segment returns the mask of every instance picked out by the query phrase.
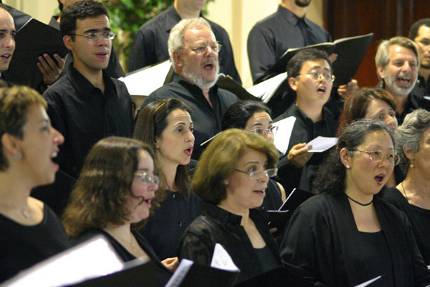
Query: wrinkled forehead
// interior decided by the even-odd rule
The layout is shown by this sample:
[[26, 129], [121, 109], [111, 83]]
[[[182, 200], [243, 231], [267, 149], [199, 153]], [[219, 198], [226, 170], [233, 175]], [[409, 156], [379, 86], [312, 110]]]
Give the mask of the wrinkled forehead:
[[397, 45], [391, 45], [388, 49], [388, 53], [389, 61], [394, 61], [399, 60], [413, 62], [417, 63], [418, 61], [417, 55], [415, 53], [412, 49], [402, 46], [395, 44]]
[[215, 36], [210, 28], [206, 26], [201, 24], [197, 24], [189, 27], [184, 31], [184, 44], [192, 44], [196, 42], [202, 41], [209, 42], [216, 42], [216, 40]]

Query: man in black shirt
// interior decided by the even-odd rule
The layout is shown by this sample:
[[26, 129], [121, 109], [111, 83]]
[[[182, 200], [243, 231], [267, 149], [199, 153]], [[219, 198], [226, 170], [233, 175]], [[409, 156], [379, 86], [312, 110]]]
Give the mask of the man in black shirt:
[[383, 88], [387, 90], [393, 95], [396, 102], [396, 114], [399, 124], [401, 124], [406, 114], [421, 106], [422, 102], [422, 98], [411, 93], [417, 81], [419, 65], [418, 50], [414, 42], [406, 37], [397, 36], [381, 42], [378, 47], [375, 58], [375, 63], [378, 77], [380, 81], [379, 85]]
[[251, 30], [248, 37], [248, 55], [252, 76], [254, 83], [259, 82], [264, 79], [265, 74], [280, 58], [289, 48], [295, 48], [330, 41], [331, 37], [325, 30], [305, 17], [306, 12], [311, 0], [282, 0], [277, 11], [273, 14], [258, 22]]
[[330, 96], [334, 78], [332, 71], [331, 63], [326, 53], [320, 50], [312, 49], [299, 51], [287, 64], [288, 82], [292, 90], [296, 92], [296, 102], [288, 108], [286, 112], [276, 119], [275, 122], [282, 119], [292, 116], [296, 117], [286, 154], [280, 157], [278, 177], [288, 193], [294, 188], [299, 188], [306, 191], [311, 191], [311, 184], [318, 166], [327, 152], [314, 154], [308, 151], [312, 148], [306, 144], [317, 136], [334, 137], [336, 132], [337, 124], [332, 114], [328, 109], [324, 107]]
[[131, 136], [133, 127], [132, 104], [131, 99], [124, 84], [117, 80], [109, 77], [102, 71], [107, 67], [111, 51], [112, 40], [115, 35], [111, 31], [107, 12], [103, 5], [93, 0], [79, 1], [64, 9], [60, 25], [65, 46], [69, 49], [72, 55], [73, 62], [66, 67], [67, 71], [55, 84], [48, 88], [44, 95], [48, 102], [48, 112], [53, 126], [65, 136], [65, 143], [60, 147], [59, 162], [61, 170], [73, 177], [78, 176], [84, 160], [92, 145], [102, 138], [109, 136]]
[[220, 88], [216, 84], [219, 70], [218, 55], [220, 47], [217, 41], [209, 23], [204, 18], [192, 18], [183, 20], [173, 27], [169, 37], [168, 44], [169, 52], [175, 73], [171, 82], [155, 91], [144, 101], [144, 105], [157, 100], [173, 97], [182, 100], [190, 109], [194, 127], [195, 144], [192, 157], [197, 160], [203, 150], [202, 143], [220, 131], [222, 118], [224, 113], [229, 106], [238, 100], [236, 96], [228, 91]]
[[409, 31], [409, 38], [414, 41], [417, 45], [420, 51], [420, 66], [418, 72], [418, 80], [412, 92], [415, 97], [422, 99], [421, 106], [423, 108], [430, 110], [430, 83], [429, 79], [430, 75], [430, 18], [425, 18], [417, 21], [412, 25]]
[[[167, 42], [171, 29], [182, 19], [195, 18], [199, 17], [204, 6], [206, 0], [174, 0], [173, 5], [165, 11], [160, 14], [143, 25], [137, 33], [134, 42], [131, 52], [128, 65], [129, 71], [133, 71], [146, 66], [157, 64], [168, 59], [169, 57]], [[220, 72], [228, 75], [241, 84], [241, 80], [234, 62], [233, 52], [229, 37], [225, 29], [219, 25], [206, 19], [209, 23], [217, 41], [222, 45], [219, 55]]]

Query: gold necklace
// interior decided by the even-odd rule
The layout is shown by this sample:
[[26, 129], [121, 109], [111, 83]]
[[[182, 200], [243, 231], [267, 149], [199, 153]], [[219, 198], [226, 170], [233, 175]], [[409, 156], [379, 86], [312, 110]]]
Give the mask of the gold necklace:
[[402, 190], [403, 188], [403, 193], [405, 197], [405, 198], [407, 201], [408, 203], [409, 201], [409, 199], [408, 198], [406, 189], [404, 187], [404, 183], [403, 185], [404, 181], [402, 181], [401, 184]]

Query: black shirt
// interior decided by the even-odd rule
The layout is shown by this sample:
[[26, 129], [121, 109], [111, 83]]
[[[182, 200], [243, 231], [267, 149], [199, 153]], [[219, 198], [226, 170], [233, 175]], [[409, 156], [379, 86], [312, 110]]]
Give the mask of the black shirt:
[[248, 51], [248, 55], [252, 76], [254, 83], [268, 71], [289, 48], [293, 48], [302, 47], [306, 44], [315, 44], [330, 41], [330, 35], [318, 25], [306, 18], [301, 22], [308, 33], [308, 43], [306, 43], [299, 23], [300, 18], [284, 7], [279, 6], [277, 12], [258, 22], [251, 30], [248, 36], [248, 41], [247, 45]]
[[430, 266], [430, 210], [421, 208], [417, 206], [410, 204], [397, 188], [385, 188], [381, 191], [382, 199], [394, 205], [406, 213], [411, 223], [412, 227], [418, 246], [426, 264]]
[[[128, 65], [129, 71], [133, 71], [146, 66], [157, 64], [169, 59], [168, 46], [168, 39], [171, 29], [182, 19], [172, 5], [171, 7], [161, 13], [143, 25], [135, 36], [134, 43], [130, 55]], [[222, 46], [219, 54], [220, 72], [230, 76], [238, 82], [242, 83], [234, 62], [233, 52], [229, 37], [225, 29], [219, 25], [206, 19], [209, 23], [216, 39]]]
[[155, 211], [147, 221], [142, 231], [140, 231], [150, 244], [158, 256], [162, 260], [166, 258], [178, 256], [178, 248], [180, 239], [185, 230], [198, 215], [200, 215], [201, 201], [199, 197], [193, 193], [191, 193], [187, 196], [179, 192], [169, 192], [167, 197]]
[[132, 134], [133, 125], [132, 102], [124, 83], [104, 75], [105, 89], [104, 93], [99, 89], [95, 87], [82, 75], [75, 69], [72, 63], [67, 67], [67, 73], [45, 91], [44, 96], [48, 103], [48, 111], [53, 127], [63, 134], [65, 141], [60, 147], [58, 158], [61, 170], [74, 177], [77, 177], [83, 164], [85, 158], [90, 149], [98, 140], [110, 136], [119, 136], [130, 137]]
[[209, 90], [209, 96], [212, 106], [208, 102], [204, 96], [200, 88], [190, 83], [175, 73], [171, 82], [153, 92], [149, 97], [145, 99], [143, 106], [160, 99], [175, 98], [183, 101], [190, 109], [194, 127], [195, 144], [192, 156], [193, 159], [198, 159], [204, 148], [199, 145], [217, 133], [221, 131], [221, 124], [224, 113], [230, 106], [238, 100], [236, 96], [230, 92], [220, 88], [216, 85]]
[[12, 277], [20, 271], [28, 268], [39, 262], [67, 249], [70, 245], [62, 225], [56, 216], [47, 205], [44, 205], [44, 214], [42, 222], [38, 224], [29, 226], [20, 224], [0, 214], [0, 282]]
[[[380, 275], [374, 273], [379, 271], [389, 274], [380, 267], [376, 270], [366, 268], [372, 264], [362, 255], [375, 252], [375, 245], [368, 250], [370, 244], [364, 244], [356, 225], [349, 201], [344, 193], [336, 194], [328, 194], [324, 193], [311, 197], [299, 206], [293, 214], [286, 229], [281, 247], [281, 257], [284, 262], [302, 269], [304, 277], [313, 282], [313, 286], [355, 286]], [[397, 286], [427, 286], [430, 282], [430, 274], [417, 247], [409, 221], [403, 212], [375, 196], [373, 202], [377, 218], [380, 224], [384, 241], [380, 240], [378, 244], [385, 244], [384, 250], [378, 250], [384, 265], [392, 267], [392, 282]], [[375, 282], [374, 286], [382, 286]]]
[[373, 283], [372, 286], [387, 287], [391, 287], [395, 286], [393, 280], [391, 257], [383, 231], [373, 233], [367, 232], [358, 232], [359, 240], [361, 247], [353, 250], [353, 256], [350, 260], [357, 266], [361, 266], [361, 268], [357, 268], [356, 271], [358, 273], [357, 277], [372, 279], [380, 275], [382, 277]]
[[[231, 257], [235, 264], [240, 270], [238, 281], [243, 281], [262, 273], [268, 271], [268, 269], [280, 266], [279, 249], [269, 231], [265, 221], [258, 210], [250, 210], [250, 216], [270, 251], [274, 259], [266, 261], [260, 261], [256, 251], [253, 246], [246, 232], [240, 223], [242, 218], [212, 204], [204, 204], [204, 213], [193, 222], [185, 232], [180, 245], [180, 258], [185, 258], [193, 261], [198, 264], [209, 266], [210, 265], [216, 242], [221, 244]], [[267, 263], [271, 266], [262, 266]], [[278, 266], [273, 266], [273, 262]]]
[[292, 116], [296, 117], [289, 143], [289, 145], [286, 153], [282, 156], [278, 165], [278, 178], [288, 194], [294, 188], [298, 188], [302, 190], [310, 192], [313, 179], [319, 166], [327, 155], [328, 151], [321, 153], [314, 153], [310, 159], [303, 168], [299, 168], [290, 163], [287, 156], [291, 148], [298, 143], [306, 143], [319, 136], [330, 137], [335, 137], [337, 127], [337, 123], [334, 119], [331, 112], [326, 108], [323, 109], [322, 120], [315, 123], [303, 113], [300, 110], [294, 103], [293, 105], [289, 107], [285, 113], [275, 120], [275, 122], [288, 117]]

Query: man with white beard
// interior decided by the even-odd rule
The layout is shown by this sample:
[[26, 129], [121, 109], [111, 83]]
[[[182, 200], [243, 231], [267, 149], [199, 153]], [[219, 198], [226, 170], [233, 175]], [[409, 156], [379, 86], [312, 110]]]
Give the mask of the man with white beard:
[[218, 54], [221, 48], [220, 44], [217, 42], [209, 24], [204, 18], [192, 18], [182, 20], [174, 26], [169, 35], [168, 44], [169, 55], [173, 65], [174, 73], [172, 81], [155, 91], [144, 101], [143, 106], [157, 100], [169, 98], [176, 98], [184, 102], [189, 107], [194, 126], [195, 143], [192, 158], [197, 160], [203, 150], [202, 143], [217, 133], [221, 130], [221, 121], [225, 112], [231, 104], [235, 103], [238, 99], [235, 95], [226, 90], [219, 88], [216, 84], [218, 78], [219, 68]]
[[413, 41], [405, 37], [398, 36], [390, 39], [382, 41], [378, 47], [375, 58], [375, 63], [377, 71], [377, 75], [380, 82], [380, 86], [388, 91], [394, 96], [396, 103], [396, 115], [400, 125], [403, 121], [405, 115], [420, 107], [422, 100], [411, 93], [416, 83], [418, 75], [419, 63], [418, 49]]

